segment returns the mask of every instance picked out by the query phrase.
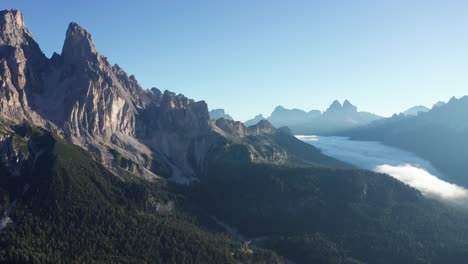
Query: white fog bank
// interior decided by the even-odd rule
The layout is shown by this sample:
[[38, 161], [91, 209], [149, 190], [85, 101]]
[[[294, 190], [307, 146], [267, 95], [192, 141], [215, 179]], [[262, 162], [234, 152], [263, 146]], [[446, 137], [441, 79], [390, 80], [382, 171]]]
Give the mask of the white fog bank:
[[409, 152], [382, 144], [378, 142], [360, 141], [352, 141], [345, 137], [334, 137], [304, 136], [298, 135], [297, 138], [315, 146], [321, 150], [324, 154], [349, 163], [361, 168], [387, 174], [401, 181], [418, 190], [425, 196], [445, 201], [460, 203], [468, 203], [468, 190], [460, 186], [442, 180], [442, 175], [436, 170], [432, 166], [429, 162]]

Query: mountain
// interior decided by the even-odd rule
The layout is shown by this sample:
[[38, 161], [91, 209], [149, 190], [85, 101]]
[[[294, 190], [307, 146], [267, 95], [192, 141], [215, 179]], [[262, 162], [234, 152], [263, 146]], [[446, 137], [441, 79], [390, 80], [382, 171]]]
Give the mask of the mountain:
[[248, 127], [251, 126], [255, 125], [262, 120], [267, 119], [265, 118], [264, 118], [262, 114], [260, 114], [256, 116], [252, 119], [248, 120], [244, 122], [244, 125]]
[[341, 131], [354, 127], [366, 125], [381, 118], [382, 117], [366, 112], [358, 112], [357, 107], [353, 105], [346, 99], [342, 105], [339, 101], [334, 101], [326, 111], [322, 113], [317, 110], [313, 110], [306, 112], [302, 110], [296, 109], [289, 110], [279, 106], [276, 108], [268, 119], [274, 126], [288, 126], [292, 130], [294, 134], [317, 134], [322, 135], [335, 134]]
[[300, 124], [316, 117], [320, 116], [321, 112], [317, 110], [312, 110], [308, 112], [298, 109], [287, 109], [281, 106], [277, 106], [272, 113], [268, 119], [272, 124], [278, 127], [285, 126], [290, 126], [296, 124]]
[[414, 106], [403, 112], [406, 116], [416, 116], [420, 113], [428, 112], [430, 109], [424, 106]]
[[[99, 54], [88, 32], [75, 23], [69, 24], [61, 54], [55, 54], [49, 59], [44, 56], [30, 33], [24, 26], [21, 13], [15, 11], [3, 11], [1, 25], [8, 30], [3, 31], [2, 41], [0, 74], [3, 86], [0, 97], [0, 111], [9, 121], [26, 120], [37, 126], [43, 127], [60, 134], [69, 142], [80, 146], [94, 153], [110, 171], [118, 175], [130, 171], [149, 179], [162, 175], [168, 175], [178, 179], [190, 179], [193, 175], [194, 162], [202, 158], [193, 156], [196, 149], [200, 155], [208, 148], [209, 140], [205, 140], [211, 132], [207, 107], [204, 102], [196, 102], [183, 96], [166, 91], [162, 92], [155, 88], [147, 91], [141, 87], [133, 75], [128, 75], [117, 65], [111, 65], [105, 57]], [[182, 152], [193, 154], [183, 155], [175, 155]]]
[[45, 130], [25, 124], [19, 125], [2, 125], [3, 151], [6, 143], [17, 164], [15, 168], [20, 174], [12, 173], [8, 166], [0, 166], [1, 179], [0, 184], [0, 209], [5, 211], [0, 228], [0, 263], [41, 263], [45, 262], [64, 263], [92, 262], [133, 263], [151, 262], [166, 263], [282, 263], [282, 259], [270, 251], [258, 250], [246, 252], [240, 243], [219, 234], [210, 233], [186, 216], [181, 210], [186, 203], [182, 197], [171, 192], [171, 186], [161, 180], [149, 181], [142, 180], [129, 174], [118, 178], [100, 164], [90, 155], [78, 146], [72, 145]]
[[[427, 198], [416, 190], [386, 175], [355, 169], [350, 165], [327, 156], [316, 148], [297, 139], [289, 128], [272, 125], [267, 119], [252, 126], [226, 119], [211, 119], [206, 102], [197, 102], [182, 95], [156, 89], [143, 89], [134, 77], [98, 53], [90, 34], [76, 23], [69, 24], [61, 54], [46, 58], [25, 26], [22, 14], [15, 10], [0, 11], [0, 160], [0, 251], [0, 263], [256, 263], [283, 263], [293, 261], [297, 263], [464, 263], [468, 255], [468, 227], [465, 210]], [[355, 120], [357, 109], [349, 103], [333, 104], [321, 117], [328, 119]]]
[[214, 119], [218, 119], [222, 118], [230, 120], [234, 120], [233, 119], [230, 115], [226, 114], [224, 109], [214, 109], [210, 111], [209, 110], [209, 114], [210, 118]]
[[[129, 75], [117, 65], [111, 65], [106, 57], [99, 54], [90, 34], [76, 23], [69, 24], [61, 54], [54, 53], [50, 59], [45, 57], [25, 25], [22, 14], [15, 10], [5, 10], [0, 13], [0, 27], [5, 29], [0, 33], [0, 85], [0, 113], [2, 118], [16, 124], [26, 122], [34, 126], [46, 129], [58, 135], [66, 141], [81, 147], [90, 152], [109, 170], [119, 177], [129, 173], [148, 179], [156, 179], [160, 176], [181, 182], [189, 182], [197, 177], [195, 172], [203, 168], [206, 155], [224, 138], [240, 144], [256, 137], [272, 134], [276, 131], [268, 122], [260, 122], [255, 126], [247, 128], [241, 123], [225, 119], [214, 120], [210, 118], [206, 102], [201, 101], [197, 102], [182, 95], [166, 91], [162, 92], [155, 88], [147, 90], [142, 88], [133, 75]], [[249, 147], [249, 159], [253, 159], [287, 162], [289, 157], [259, 144]], [[293, 134], [284, 134], [293, 139]]]
[[445, 105], [446, 103], [442, 101], [440, 101], [438, 102], [433, 105], [433, 108], [439, 107]]
[[215, 215], [223, 222], [233, 226], [255, 245], [272, 249], [298, 263], [464, 263], [468, 255], [467, 244], [468, 225], [466, 223], [467, 214], [424, 197], [417, 191], [386, 175], [357, 170], [347, 170], [313, 167], [272, 166], [267, 164], [240, 164], [233, 158], [220, 160], [215, 157], [222, 156], [235, 157], [241, 151], [233, 147], [226, 147], [218, 149], [221, 153], [216, 153], [201, 181], [195, 185], [189, 197], [203, 206], [211, 215]]
[[459, 99], [453, 98], [447, 103], [434, 108], [426, 113], [421, 113], [417, 116], [406, 116], [396, 115], [381, 122], [375, 123], [363, 128], [357, 129], [345, 134], [356, 139], [379, 141], [410, 151], [428, 160], [449, 179], [454, 182], [462, 185], [468, 188], [468, 177], [465, 175], [468, 170], [468, 128], [466, 120], [468, 113], [468, 95]]

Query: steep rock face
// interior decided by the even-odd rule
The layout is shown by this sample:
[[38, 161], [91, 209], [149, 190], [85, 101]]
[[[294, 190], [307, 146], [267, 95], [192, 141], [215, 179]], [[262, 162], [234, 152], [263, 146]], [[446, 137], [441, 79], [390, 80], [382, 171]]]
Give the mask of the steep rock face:
[[[206, 134], [209, 129], [208, 120], [208, 111], [205, 103], [195, 102], [184, 97], [167, 92], [147, 91], [140, 86], [134, 76], [129, 76], [117, 65], [112, 66], [105, 57], [101, 56], [94, 45], [91, 34], [74, 22], [69, 25], [61, 54], [54, 54], [50, 60], [45, 57], [29, 31], [25, 28], [22, 14], [14, 9], [0, 12], [0, 25], [2, 30], [0, 38], [0, 73], [1, 79], [0, 112], [4, 117], [18, 123], [24, 119], [36, 125], [51, 129], [60, 134], [66, 139], [95, 153], [98, 159], [117, 175], [129, 171], [148, 177], [154, 177], [158, 169], [152, 168], [155, 163], [160, 164], [179, 156], [182, 149], [188, 149], [192, 141], [199, 134]], [[175, 167], [188, 166], [188, 158], [183, 156], [180, 160], [171, 161]]]
[[[189, 182], [204, 166], [206, 157], [212, 148], [224, 142], [243, 145], [248, 149], [251, 162], [283, 162], [288, 159], [286, 151], [275, 143], [274, 136], [277, 132], [268, 121], [261, 121], [255, 126], [247, 128], [240, 122], [225, 119], [211, 120], [206, 102], [196, 102], [182, 95], [156, 89], [146, 90], [141, 87], [134, 76], [130, 76], [117, 65], [111, 65], [105, 57], [100, 55], [95, 46], [91, 34], [74, 22], [69, 24], [61, 54], [55, 54], [49, 59], [45, 57], [29, 31], [25, 28], [21, 13], [12, 9], [1, 12], [0, 25], [3, 30], [0, 37], [1, 86], [0, 111], [3, 117], [18, 125], [23, 119], [35, 125], [54, 131], [68, 141], [78, 145], [94, 153], [96, 159], [117, 175], [132, 173], [147, 178], [153, 178], [157, 175], [169, 177], [178, 182]], [[22, 154], [16, 149], [8, 149], [4, 147], [2, 151], [4, 159], [10, 162], [19, 159]], [[0, 140], [10, 146], [13, 139], [4, 138]]]
[[23, 17], [19, 11], [13, 10], [5, 10], [0, 12], [0, 113], [13, 120], [31, 119], [40, 124], [44, 124], [43, 120], [29, 109], [34, 106], [30, 106], [30, 94], [35, 91], [40, 91], [43, 86], [43, 75], [47, 70], [47, 60], [37, 44], [33, 39], [30, 31], [25, 28]]
[[139, 118], [137, 124], [138, 128], [136, 137], [153, 150], [153, 158], [160, 159], [168, 166], [172, 178], [178, 182], [186, 182], [195, 176], [195, 170], [200, 167], [205, 156], [214, 141], [212, 137], [213, 133], [209, 124], [209, 117], [207, 105], [204, 101], [197, 102], [182, 95], [166, 91], [163, 93], [155, 88], [153, 88], [147, 92], [150, 102], [145, 109], [141, 109]]
[[[50, 119], [61, 125], [73, 142], [79, 142], [81, 138], [100, 136], [104, 138], [108, 138], [117, 131], [130, 136], [135, 136], [136, 124], [137, 106], [144, 104], [146, 100], [142, 99], [143, 89], [132, 79], [125, 75], [120, 68], [111, 66], [105, 57], [99, 55], [92, 41], [91, 35], [75, 23], [71, 23], [68, 28], [65, 41], [61, 55], [54, 58], [57, 62], [48, 80], [48, 88], [47, 93], [51, 95], [41, 97], [54, 100], [56, 109], [61, 111], [62, 115], [57, 116], [55, 109], [45, 114]], [[131, 86], [135, 92], [132, 94], [126, 85]]]
[[271, 123], [266, 120], [261, 120], [254, 126], [252, 126], [247, 129], [249, 135], [258, 135], [256, 136], [267, 134], [271, 134], [275, 132], [276, 130], [271, 124]]
[[246, 136], [248, 131], [244, 124], [238, 121], [234, 121], [225, 119], [222, 118], [215, 121], [214, 125], [218, 128], [221, 129], [223, 135], [231, 137], [234, 139], [242, 138]]

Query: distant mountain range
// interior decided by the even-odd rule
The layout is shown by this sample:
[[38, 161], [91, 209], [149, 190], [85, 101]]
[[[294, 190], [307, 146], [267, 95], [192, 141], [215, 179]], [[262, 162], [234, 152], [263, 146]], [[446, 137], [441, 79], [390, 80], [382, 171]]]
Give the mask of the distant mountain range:
[[344, 135], [351, 136], [355, 139], [364, 140], [380, 141], [412, 152], [428, 160], [452, 181], [468, 187], [468, 95], [459, 99], [453, 98], [446, 104], [440, 103], [436, 104], [430, 111], [424, 112], [420, 111], [418, 115], [395, 115], [391, 118], [380, 120], [369, 125], [343, 133]]
[[[277, 106], [269, 117], [265, 118], [276, 127], [288, 126], [294, 134], [318, 134], [316, 135], [332, 134], [351, 128], [366, 125], [383, 117], [367, 112], [359, 112], [356, 106], [352, 105], [348, 100], [345, 100], [342, 105], [339, 101], [334, 101], [324, 113], [318, 110], [305, 111], [300, 109], [287, 109], [281, 106]], [[248, 126], [254, 124], [260, 120], [266, 119], [260, 115], [244, 123]]]

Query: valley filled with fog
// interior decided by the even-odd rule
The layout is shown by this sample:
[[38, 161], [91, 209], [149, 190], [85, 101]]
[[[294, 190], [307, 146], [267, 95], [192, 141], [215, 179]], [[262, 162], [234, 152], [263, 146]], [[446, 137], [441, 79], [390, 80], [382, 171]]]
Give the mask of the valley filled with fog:
[[366, 169], [381, 173], [387, 174], [401, 181], [418, 190], [425, 196], [459, 204], [464, 204], [468, 199], [468, 190], [455, 184], [450, 183], [448, 179], [434, 168], [429, 162], [409, 152], [377, 142], [351, 140], [347, 137], [325, 136], [312, 136], [298, 135], [297, 138], [320, 149], [324, 154], [349, 163], [359, 168]]

